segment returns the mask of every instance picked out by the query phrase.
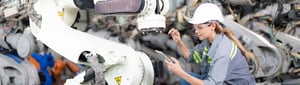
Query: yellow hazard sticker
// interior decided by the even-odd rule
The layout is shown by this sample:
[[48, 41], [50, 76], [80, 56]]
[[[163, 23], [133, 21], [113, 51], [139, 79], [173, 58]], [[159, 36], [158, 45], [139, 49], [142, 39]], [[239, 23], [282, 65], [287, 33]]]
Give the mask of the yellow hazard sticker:
[[122, 78], [122, 76], [118, 76], [116, 77], [115, 78], [115, 79], [118, 85], [120, 85]]

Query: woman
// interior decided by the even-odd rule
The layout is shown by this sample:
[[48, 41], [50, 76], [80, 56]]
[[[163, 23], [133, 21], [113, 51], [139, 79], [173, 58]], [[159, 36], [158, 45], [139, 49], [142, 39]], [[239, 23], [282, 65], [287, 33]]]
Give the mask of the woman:
[[183, 70], [180, 65], [178, 61], [174, 58], [171, 59], [176, 62], [174, 63], [170, 62], [170, 60], [165, 60], [165, 64], [166, 63], [169, 70], [182, 78], [181, 83], [183, 85], [190, 85], [188, 84], [197, 85], [228, 85], [226, 84], [235, 85], [255, 85], [254, 77], [250, 74], [249, 67], [247, 63], [247, 60], [250, 54], [241, 44], [238, 40], [233, 34], [232, 32], [227, 29], [223, 29], [222, 21], [224, 20], [220, 8], [213, 4], [209, 3], [199, 4], [199, 7], [195, 10], [194, 15], [189, 22], [192, 24], [195, 30], [195, 33], [202, 42], [201, 44], [197, 44], [192, 50], [188, 50], [184, 45], [180, 38], [180, 34], [177, 29], [172, 29], [167, 33], [172, 36], [173, 40], [178, 46], [183, 54], [184, 58], [189, 62], [193, 62], [201, 64], [201, 74], [192, 73], [188, 73]]

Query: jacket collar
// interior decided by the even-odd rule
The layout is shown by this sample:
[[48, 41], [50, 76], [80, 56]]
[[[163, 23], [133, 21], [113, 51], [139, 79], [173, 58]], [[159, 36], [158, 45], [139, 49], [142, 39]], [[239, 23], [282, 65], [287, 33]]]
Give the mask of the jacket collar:
[[215, 57], [213, 55], [215, 54], [216, 50], [218, 47], [219, 43], [220, 43], [222, 38], [223, 38], [224, 35], [222, 34], [217, 34], [212, 44], [210, 45], [212, 46], [209, 45], [208, 40], [205, 40], [205, 44], [208, 43], [207, 47], [208, 46], [211, 46], [209, 47], [208, 56], [213, 57]]

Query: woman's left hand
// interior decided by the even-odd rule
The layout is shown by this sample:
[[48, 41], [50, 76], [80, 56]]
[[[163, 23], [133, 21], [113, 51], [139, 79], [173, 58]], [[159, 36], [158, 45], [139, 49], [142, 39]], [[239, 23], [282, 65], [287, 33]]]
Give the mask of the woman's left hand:
[[184, 71], [181, 66], [179, 61], [176, 59], [172, 57], [171, 58], [173, 62], [174, 60], [174, 63], [166, 59], [165, 58], [165, 62], [168, 68], [168, 70], [178, 75], [179, 75], [184, 72]]

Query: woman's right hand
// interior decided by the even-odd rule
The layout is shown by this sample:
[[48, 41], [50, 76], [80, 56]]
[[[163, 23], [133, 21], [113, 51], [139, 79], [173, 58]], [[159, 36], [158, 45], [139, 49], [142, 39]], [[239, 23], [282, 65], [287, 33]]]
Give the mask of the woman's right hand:
[[177, 29], [173, 28], [170, 30], [169, 30], [168, 34], [171, 35], [171, 36], [173, 40], [176, 44], [179, 44], [181, 40], [179, 31]]

